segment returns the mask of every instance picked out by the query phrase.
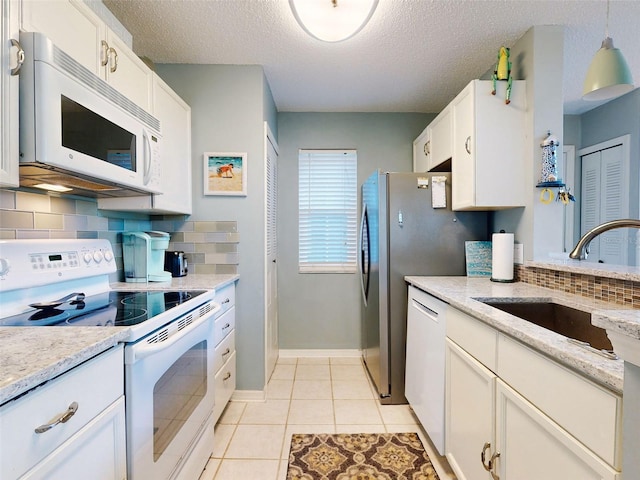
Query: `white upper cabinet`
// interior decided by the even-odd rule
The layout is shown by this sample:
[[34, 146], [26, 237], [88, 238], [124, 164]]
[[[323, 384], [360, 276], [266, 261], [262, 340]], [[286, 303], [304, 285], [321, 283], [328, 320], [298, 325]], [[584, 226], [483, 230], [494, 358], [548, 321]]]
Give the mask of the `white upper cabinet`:
[[22, 8], [21, 27], [23, 31], [30, 31], [43, 33], [56, 45], [88, 69], [105, 80], [124, 95], [145, 110], [151, 111], [151, 93], [152, 71], [133, 52], [127, 45], [122, 42], [92, 10], [80, 0], [22, 0]]
[[159, 195], [154, 194], [141, 196], [98, 199], [98, 208], [108, 210], [131, 211], [154, 213], [181, 214], [192, 214], [191, 139], [191, 108], [154, 72], [153, 77], [153, 99], [152, 114], [160, 121], [161, 127], [161, 189], [163, 193]]
[[413, 172], [424, 172], [428, 171], [430, 163], [431, 143], [430, 138], [431, 130], [428, 125], [419, 136], [413, 141]]
[[452, 157], [452, 118], [450, 105], [448, 105], [425, 129], [416, 139], [413, 143], [413, 172], [439, 171], [450, 171], [450, 165], [446, 163]]
[[427, 128], [431, 130], [431, 154], [429, 160], [429, 171], [436, 170], [452, 157], [452, 118], [450, 105], [448, 105], [431, 123]]
[[0, 0], [1, 19], [0, 28], [0, 37], [3, 45], [0, 51], [0, 62], [2, 66], [2, 71], [0, 75], [0, 186], [7, 186], [14, 187], [19, 185], [18, 170], [19, 156], [18, 133], [19, 118], [18, 101], [19, 97], [18, 93], [19, 85], [17, 66], [20, 62], [21, 51], [19, 45], [15, 43], [19, 40], [19, 17], [18, 13], [19, 4], [17, 0]]
[[525, 200], [524, 160], [526, 149], [525, 117], [526, 107], [526, 81], [513, 81], [510, 105], [505, 104], [505, 82], [498, 82], [498, 93], [492, 96], [492, 81], [473, 80], [451, 103], [453, 119], [452, 184], [452, 201], [454, 210], [492, 210], [524, 206]]

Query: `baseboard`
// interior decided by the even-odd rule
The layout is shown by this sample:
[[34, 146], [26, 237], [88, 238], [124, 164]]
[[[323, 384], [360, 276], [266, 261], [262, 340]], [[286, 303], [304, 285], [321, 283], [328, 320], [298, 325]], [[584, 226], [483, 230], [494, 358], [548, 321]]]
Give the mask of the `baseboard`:
[[304, 357], [308, 358], [313, 357], [338, 357], [345, 358], [347, 357], [354, 358], [362, 356], [362, 351], [358, 349], [279, 349], [279, 356], [283, 358], [297, 358]]
[[232, 395], [230, 401], [246, 402], [264, 402], [266, 399], [266, 390], [235, 390]]

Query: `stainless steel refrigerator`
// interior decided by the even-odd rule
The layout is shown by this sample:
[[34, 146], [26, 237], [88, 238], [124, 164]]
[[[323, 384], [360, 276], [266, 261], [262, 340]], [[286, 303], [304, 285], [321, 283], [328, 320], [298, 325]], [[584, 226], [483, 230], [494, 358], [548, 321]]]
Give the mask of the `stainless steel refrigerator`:
[[[451, 173], [394, 173], [377, 171], [364, 182], [361, 189], [362, 197], [359, 246], [359, 266], [363, 299], [362, 316], [362, 346], [364, 363], [377, 388], [382, 404], [398, 404], [407, 403], [404, 395], [407, 300], [408, 287], [404, 280], [405, 275], [465, 275], [465, 240], [488, 240], [488, 214], [484, 212], [452, 212], [451, 207]], [[433, 176], [446, 177], [446, 208], [432, 208]]]

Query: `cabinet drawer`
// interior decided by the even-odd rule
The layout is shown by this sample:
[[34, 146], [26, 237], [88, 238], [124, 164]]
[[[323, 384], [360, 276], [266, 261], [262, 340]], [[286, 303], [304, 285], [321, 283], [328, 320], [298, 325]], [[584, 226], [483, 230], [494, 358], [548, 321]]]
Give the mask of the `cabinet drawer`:
[[446, 328], [447, 336], [479, 361], [490, 370], [496, 372], [497, 331], [483, 322], [468, 315], [454, 308], [449, 308], [447, 312], [447, 323]]
[[229, 335], [216, 346], [214, 354], [214, 372], [217, 373], [224, 364], [230, 357], [235, 351], [235, 331], [231, 331]]
[[234, 307], [229, 310], [216, 319], [214, 329], [214, 342], [216, 346], [234, 329], [235, 325], [235, 309]]
[[214, 389], [215, 395], [215, 403], [213, 411], [213, 418], [216, 422], [230, 399], [236, 387], [236, 354], [234, 352], [223, 366], [218, 372], [215, 377], [215, 385]]
[[498, 376], [587, 447], [616, 469], [621, 469], [621, 419], [622, 397], [561, 366], [513, 339], [501, 334], [499, 338], [498, 357]]
[[[0, 478], [16, 478], [38, 463], [97, 416], [111, 404], [123, 395], [124, 375], [122, 346], [118, 346], [77, 367], [0, 408]], [[60, 423], [44, 433], [35, 433], [36, 428], [50, 422], [65, 412], [73, 402], [78, 402], [77, 412], [65, 423]]]
[[235, 306], [235, 285], [236, 284], [232, 283], [224, 287], [220, 290], [216, 289], [214, 300], [221, 305], [222, 309], [221, 312], [224, 312]]

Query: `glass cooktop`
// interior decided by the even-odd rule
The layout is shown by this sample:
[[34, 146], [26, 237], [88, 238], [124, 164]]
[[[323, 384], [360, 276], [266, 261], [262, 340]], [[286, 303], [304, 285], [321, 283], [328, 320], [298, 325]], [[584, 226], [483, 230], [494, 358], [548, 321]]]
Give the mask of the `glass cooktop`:
[[5, 318], [0, 318], [0, 326], [130, 326], [142, 323], [206, 292], [205, 290], [194, 290], [192, 291], [110, 291], [86, 297], [82, 300], [77, 300], [62, 304], [53, 308], [44, 308], [36, 309], [17, 315]]

